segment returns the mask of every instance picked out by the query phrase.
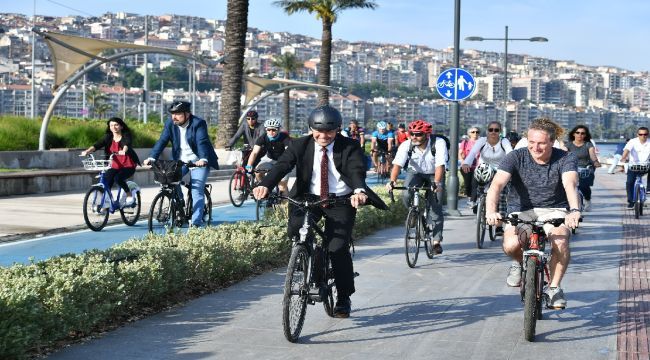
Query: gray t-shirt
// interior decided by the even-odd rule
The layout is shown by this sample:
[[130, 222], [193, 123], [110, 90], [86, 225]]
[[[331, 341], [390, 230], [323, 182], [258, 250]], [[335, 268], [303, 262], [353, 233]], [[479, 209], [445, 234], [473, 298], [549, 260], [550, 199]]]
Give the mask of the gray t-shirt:
[[571, 171], [577, 171], [577, 163], [575, 155], [557, 148], [553, 148], [551, 158], [548, 164], [541, 165], [534, 161], [527, 148], [521, 148], [511, 152], [504, 157], [499, 165], [499, 169], [511, 174], [511, 187], [508, 197], [508, 213], [516, 211], [525, 211], [534, 208], [568, 208], [567, 197], [562, 182], [562, 174]]
[[577, 163], [579, 167], [587, 167], [588, 165], [592, 165], [592, 163], [589, 152], [589, 149], [593, 147], [593, 144], [590, 142], [585, 142], [582, 146], [578, 146], [574, 145], [572, 141], [565, 143], [565, 144], [569, 152], [574, 153], [577, 159]]

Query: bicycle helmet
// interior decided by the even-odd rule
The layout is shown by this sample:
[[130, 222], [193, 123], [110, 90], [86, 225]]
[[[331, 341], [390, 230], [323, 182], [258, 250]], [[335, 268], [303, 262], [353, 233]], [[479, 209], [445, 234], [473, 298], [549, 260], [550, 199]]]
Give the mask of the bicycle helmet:
[[171, 113], [187, 113], [191, 112], [191, 103], [184, 101], [174, 101], [170, 106], [168, 110]]
[[388, 128], [387, 127], [387, 123], [385, 121], [381, 121], [376, 124], [376, 128], [379, 130]]
[[415, 120], [408, 125], [408, 131], [416, 133], [421, 132], [427, 134], [431, 134], [433, 131], [432, 125], [429, 123], [423, 120]]
[[492, 166], [486, 163], [482, 163], [476, 168], [474, 172], [474, 176], [477, 181], [480, 185], [484, 185], [491, 181], [497, 170]]
[[264, 122], [264, 128], [267, 129], [272, 128], [279, 129], [281, 126], [281, 124], [279, 119], [275, 119], [271, 118], [273, 119], [269, 119]]
[[311, 112], [308, 118], [308, 123], [309, 127], [315, 130], [322, 131], [328, 131], [335, 130], [339, 129], [342, 124], [342, 119], [341, 115], [338, 110], [328, 105], [324, 105], [316, 108]]
[[257, 111], [253, 110], [251, 110], [247, 112], [245, 116], [247, 118], [254, 118], [252, 119], [256, 120], [258, 119], [258, 115]]

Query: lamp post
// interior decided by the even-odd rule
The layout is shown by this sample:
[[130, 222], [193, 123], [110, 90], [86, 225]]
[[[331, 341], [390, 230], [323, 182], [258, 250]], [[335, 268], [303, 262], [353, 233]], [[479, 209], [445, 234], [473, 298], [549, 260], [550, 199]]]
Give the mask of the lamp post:
[[467, 41], [487, 41], [489, 40], [504, 41], [505, 45], [504, 68], [504, 77], [503, 82], [504, 86], [503, 90], [504, 94], [503, 96], [504, 106], [503, 110], [504, 112], [504, 116], [502, 126], [504, 134], [508, 131], [510, 127], [508, 123], [507, 108], [507, 103], [509, 99], [508, 92], [508, 41], [519, 41], [542, 42], [548, 42], [548, 39], [544, 37], [516, 38], [508, 38], [508, 26], [505, 26], [505, 38], [486, 38], [478, 36], [472, 36], [464, 38]]

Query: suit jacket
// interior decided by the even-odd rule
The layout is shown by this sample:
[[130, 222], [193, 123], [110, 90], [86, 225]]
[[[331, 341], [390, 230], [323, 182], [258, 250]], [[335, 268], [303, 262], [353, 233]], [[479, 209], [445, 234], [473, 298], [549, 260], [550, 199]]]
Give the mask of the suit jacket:
[[[207, 159], [209, 166], [215, 169], [219, 170], [218, 160], [217, 156], [208, 134], [206, 121], [193, 115], [189, 118], [189, 124], [186, 133], [186, 139], [192, 150], [200, 159]], [[173, 122], [170, 118], [166, 123], [159, 139], [153, 147], [150, 154], [150, 158], [157, 159], [160, 154], [171, 139], [172, 145], [172, 156], [173, 160], [180, 160], [180, 130]]]
[[[132, 146], [132, 135], [128, 132], [124, 132], [121, 139], [118, 143], [121, 150], [126, 144], [128, 148], [126, 155], [130, 157], [132, 161], [140, 166], [140, 161], [137, 155]], [[103, 138], [96, 142], [93, 146], [96, 149], [100, 149], [104, 148], [106, 160], [110, 155], [110, 147], [113, 141], [113, 133], [111, 132], [106, 134]]]
[[[269, 173], [265, 176], [260, 185], [264, 186], [270, 189], [275, 187], [283, 177], [296, 167], [296, 181], [290, 192], [290, 197], [298, 197], [310, 193], [310, 188], [313, 169], [315, 140], [309, 135], [292, 141]], [[368, 203], [380, 209], [388, 209], [387, 205], [365, 184], [366, 168], [364, 154], [356, 141], [337, 134], [334, 144], [333, 153], [335, 167], [341, 175], [341, 180], [352, 189], [363, 188], [368, 196]]]

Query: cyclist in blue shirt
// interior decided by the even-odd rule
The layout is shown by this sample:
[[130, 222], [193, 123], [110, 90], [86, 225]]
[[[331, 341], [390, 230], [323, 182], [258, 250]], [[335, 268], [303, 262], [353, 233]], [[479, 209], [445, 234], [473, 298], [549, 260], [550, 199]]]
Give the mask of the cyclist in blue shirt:
[[394, 144], [394, 135], [392, 132], [388, 131], [386, 122], [381, 121], [376, 124], [377, 130], [372, 133], [371, 142], [372, 160], [376, 169], [378, 164], [379, 152], [383, 152], [387, 155], [391, 154]]

